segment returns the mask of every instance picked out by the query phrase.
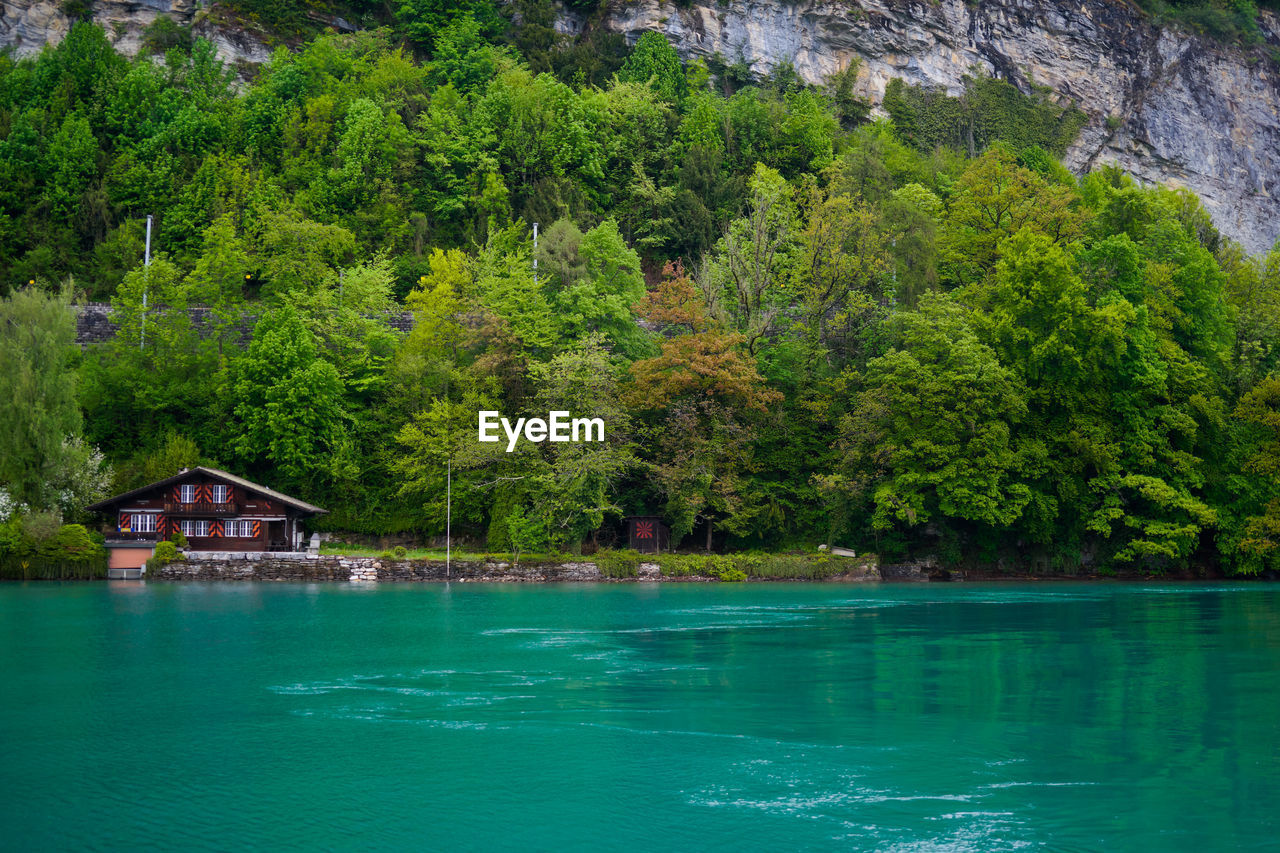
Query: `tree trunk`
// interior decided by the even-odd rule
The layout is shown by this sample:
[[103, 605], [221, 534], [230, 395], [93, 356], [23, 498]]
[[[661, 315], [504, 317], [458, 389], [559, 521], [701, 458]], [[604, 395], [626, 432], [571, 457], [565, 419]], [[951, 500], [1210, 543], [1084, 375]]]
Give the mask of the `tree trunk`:
[[712, 548], [712, 520], [708, 517], [706, 521], [706, 540], [705, 549], [707, 553], [710, 553]]

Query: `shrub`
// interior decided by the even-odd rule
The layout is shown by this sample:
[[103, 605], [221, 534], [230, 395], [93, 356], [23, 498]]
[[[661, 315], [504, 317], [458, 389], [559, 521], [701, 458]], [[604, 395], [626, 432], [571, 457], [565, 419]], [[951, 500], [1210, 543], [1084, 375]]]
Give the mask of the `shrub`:
[[1259, 25], [1257, 4], [1249, 0], [1138, 0], [1138, 5], [1152, 15], [1158, 23], [1172, 22], [1182, 24], [1185, 28], [1202, 33], [1223, 42], [1237, 42], [1246, 46], [1256, 45], [1264, 39]]
[[406, 558], [408, 553], [406, 548], [403, 546], [396, 546], [393, 551], [394, 557], [401, 560]]
[[664, 555], [658, 558], [664, 575], [671, 577], [703, 576], [725, 581], [741, 581], [750, 578], [793, 579], [822, 579], [838, 574], [847, 567], [843, 562], [825, 555], [752, 553], [748, 552], [729, 555]]
[[507, 526], [512, 548], [513, 562], [518, 565], [521, 553], [533, 552], [546, 547], [548, 540], [544, 523], [535, 516], [526, 516], [522, 508], [516, 508], [507, 517]]
[[43, 542], [52, 538], [56, 535], [61, 526], [60, 518], [56, 513], [48, 512], [32, 512], [21, 518], [21, 528], [24, 535], [35, 542]]
[[612, 578], [624, 578], [635, 577], [638, 573], [639, 566], [646, 558], [639, 552], [629, 550], [617, 551], [610, 551], [602, 550], [595, 555], [594, 559], [602, 576]]
[[56, 516], [46, 513], [36, 513], [0, 524], [0, 577], [14, 579], [84, 579], [106, 576], [107, 553], [100, 536], [96, 538], [82, 525], [59, 525]]
[[90, 0], [64, 0], [59, 7], [61, 12], [66, 16], [73, 21], [86, 21], [91, 20], [92, 14], [92, 6]]
[[383, 550], [379, 555], [379, 559], [384, 560], [392, 560], [396, 558], [396, 556], [394, 552], [390, 550]]
[[192, 28], [182, 26], [166, 15], [159, 15], [152, 24], [145, 28], [143, 32], [143, 47], [145, 52], [162, 54], [173, 48], [177, 48], [185, 53], [190, 54], [193, 44], [193, 37]]
[[940, 147], [969, 148], [972, 156], [996, 141], [1008, 142], [1017, 150], [1036, 144], [1060, 158], [1087, 121], [1087, 115], [1074, 106], [1060, 106], [1043, 90], [1033, 86], [1031, 95], [1024, 94], [1010, 82], [989, 77], [980, 76], [967, 79], [965, 94], [960, 98], [949, 96], [945, 92], [908, 84], [896, 77], [887, 84], [882, 106], [890, 115], [899, 138], [926, 154]]
[[171, 541], [161, 541], [156, 546], [152, 559], [156, 561], [159, 565], [163, 565], [173, 561], [186, 559], [178, 553], [176, 544]]
[[92, 540], [88, 531], [82, 524], [62, 525], [55, 535], [40, 543], [37, 554], [51, 562], [83, 562], [99, 556], [105, 550]]
[[662, 556], [659, 561], [661, 572], [664, 576], [675, 577], [684, 577], [698, 575], [703, 564], [703, 557], [696, 555], [671, 554]]
[[189, 542], [187, 538], [179, 528], [171, 535], [170, 540], [178, 549], [185, 549], [189, 546]]
[[739, 559], [741, 555], [734, 556], [709, 554], [707, 555], [669, 555], [662, 557], [660, 563], [663, 574], [676, 577], [698, 576], [703, 577], [713, 577], [719, 580], [746, 580], [747, 574], [735, 564], [735, 560]]

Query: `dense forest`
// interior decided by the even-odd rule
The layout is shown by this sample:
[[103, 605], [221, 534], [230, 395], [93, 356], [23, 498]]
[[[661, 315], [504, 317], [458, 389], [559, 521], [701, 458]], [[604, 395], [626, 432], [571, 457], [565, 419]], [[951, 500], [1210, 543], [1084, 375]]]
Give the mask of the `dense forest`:
[[[568, 41], [554, 33], [549, 3], [517, 3], [514, 22], [483, 2], [465, 10], [406, 0], [390, 28], [315, 35], [242, 82], [205, 43], [162, 19], [149, 31], [147, 55], [126, 60], [87, 22], [32, 60], [0, 57], [0, 476], [0, 549], [51, 535], [91, 498], [167, 476], [183, 465], [214, 464], [328, 507], [327, 530], [436, 537], [445, 531], [445, 470], [452, 468], [453, 532], [495, 550], [609, 543], [623, 514], [660, 513], [686, 547], [782, 549], [836, 541], [891, 558], [936, 554], [946, 562], [1007, 560], [1020, 566], [1164, 571], [1193, 565], [1249, 574], [1276, 567], [1280, 516], [1280, 249], [1254, 258], [1220, 235], [1193, 194], [1138, 184], [1112, 168], [1075, 177], [1058, 162], [1085, 119], [1073, 106], [994, 78], [973, 77], [961, 98], [892, 83], [878, 119], [854, 93], [855, 66], [809, 87], [784, 65], [764, 80], [727, 61], [682, 63], [661, 35], [649, 32], [632, 47], [598, 30]], [[540, 416], [558, 408], [608, 424], [602, 444], [478, 444], [477, 411]], [[111, 343], [73, 347], [73, 300], [109, 300], [121, 331]], [[416, 323], [407, 335], [387, 324], [389, 313], [410, 310]], [[152, 261], [143, 266], [146, 216], [153, 216]]]

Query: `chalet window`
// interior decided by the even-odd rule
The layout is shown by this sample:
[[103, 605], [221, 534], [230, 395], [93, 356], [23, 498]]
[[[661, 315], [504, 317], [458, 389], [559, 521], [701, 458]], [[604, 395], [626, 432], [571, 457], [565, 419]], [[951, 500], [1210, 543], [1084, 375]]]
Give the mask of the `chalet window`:
[[180, 485], [179, 496], [180, 502], [185, 503], [194, 503], [196, 499], [196, 487], [193, 485]]
[[156, 514], [150, 513], [140, 513], [131, 515], [131, 528], [133, 532], [156, 532]]
[[180, 525], [183, 535], [190, 537], [208, 537], [209, 533], [209, 522], [206, 520], [181, 520]]
[[229, 498], [229, 487], [224, 485], [215, 485], [211, 487], [211, 501], [215, 503], [226, 503]]
[[225, 535], [228, 537], [242, 537], [247, 538], [253, 536], [252, 525], [252, 521], [248, 520], [230, 520], [225, 523]]

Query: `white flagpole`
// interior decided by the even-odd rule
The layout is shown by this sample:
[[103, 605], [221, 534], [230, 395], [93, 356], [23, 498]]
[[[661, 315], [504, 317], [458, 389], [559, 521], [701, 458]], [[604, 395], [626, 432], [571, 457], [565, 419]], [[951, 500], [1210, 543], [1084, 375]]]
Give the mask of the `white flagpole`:
[[449, 559], [453, 554], [453, 459], [450, 459], [448, 472], [445, 476], [444, 523], [444, 577], [449, 578]]
[[153, 216], [147, 214], [144, 262], [144, 290], [142, 302], [143, 311], [141, 321], [140, 349], [145, 349], [145, 322], [148, 303], [149, 270], [150, 260], [150, 250]]

